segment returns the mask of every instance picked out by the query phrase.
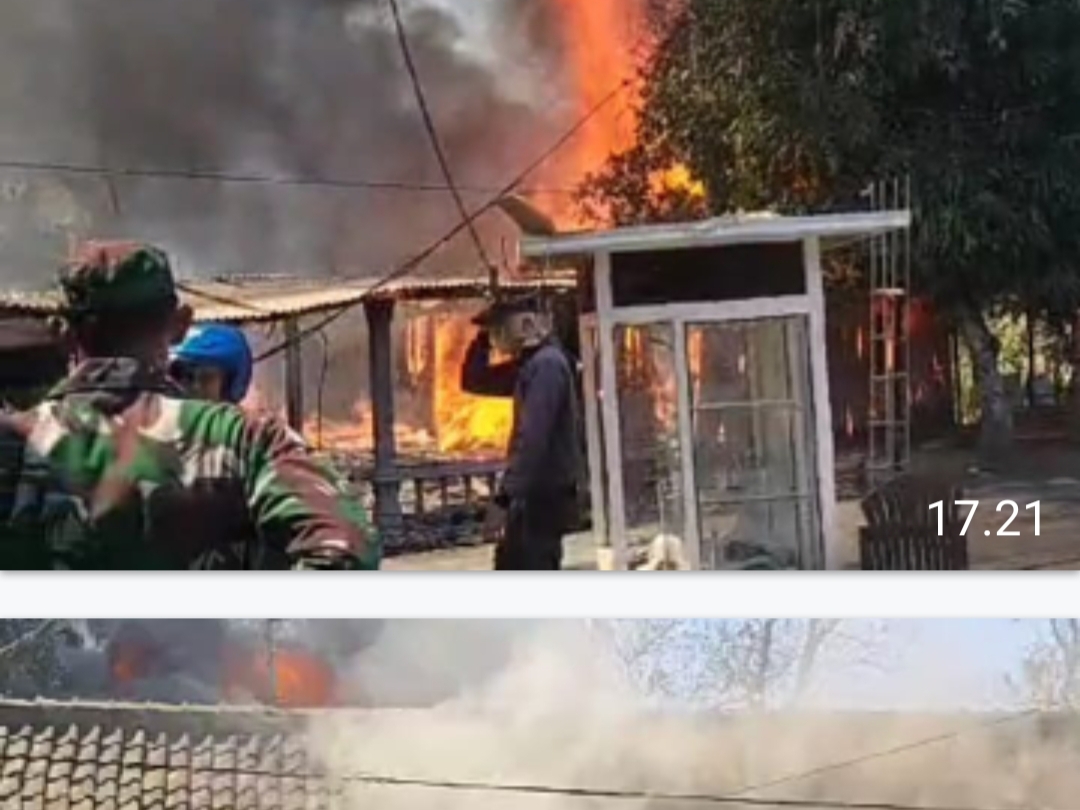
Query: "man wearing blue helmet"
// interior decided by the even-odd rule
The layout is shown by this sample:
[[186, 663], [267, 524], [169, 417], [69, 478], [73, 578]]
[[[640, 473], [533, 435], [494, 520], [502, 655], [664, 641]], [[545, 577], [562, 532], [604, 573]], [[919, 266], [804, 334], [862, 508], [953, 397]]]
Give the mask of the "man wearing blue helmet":
[[170, 375], [197, 399], [238, 404], [246, 397], [252, 379], [253, 359], [250, 347], [244, 334], [240, 329], [228, 325], [208, 324], [193, 327], [179, 346], [171, 352]]

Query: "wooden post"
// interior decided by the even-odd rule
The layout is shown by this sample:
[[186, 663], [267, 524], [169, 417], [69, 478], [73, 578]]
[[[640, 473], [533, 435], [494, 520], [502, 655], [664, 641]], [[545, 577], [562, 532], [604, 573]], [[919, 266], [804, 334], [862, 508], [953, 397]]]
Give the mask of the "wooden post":
[[285, 323], [285, 336], [288, 344], [285, 353], [286, 416], [289, 426], [298, 433], [302, 433], [304, 417], [302, 355], [299, 323], [296, 318], [290, 318]]
[[369, 363], [375, 458], [373, 483], [375, 494], [375, 522], [387, 547], [401, 540], [403, 523], [400, 499], [400, 484], [396, 461], [396, 452], [394, 398], [394, 385], [391, 326], [393, 321], [394, 301], [375, 300], [364, 303], [369, 330]]

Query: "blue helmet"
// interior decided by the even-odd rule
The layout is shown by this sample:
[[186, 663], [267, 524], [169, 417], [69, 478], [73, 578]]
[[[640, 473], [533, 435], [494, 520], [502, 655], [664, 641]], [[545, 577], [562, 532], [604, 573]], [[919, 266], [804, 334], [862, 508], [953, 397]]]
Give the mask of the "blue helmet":
[[174, 363], [182, 363], [194, 366], [208, 366], [222, 370], [226, 379], [226, 396], [231, 402], [238, 403], [244, 399], [251, 384], [253, 369], [253, 356], [245, 335], [240, 329], [228, 325], [209, 324], [193, 327], [180, 345], [173, 350], [171, 358]]

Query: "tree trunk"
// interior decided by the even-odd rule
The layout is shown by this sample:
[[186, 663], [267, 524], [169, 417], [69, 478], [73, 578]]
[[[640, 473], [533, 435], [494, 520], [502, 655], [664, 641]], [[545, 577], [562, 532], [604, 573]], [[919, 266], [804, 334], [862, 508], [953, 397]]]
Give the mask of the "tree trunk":
[[1027, 356], [1027, 396], [1029, 409], [1035, 410], [1036, 405], [1036, 317], [1033, 308], [1029, 308], [1027, 313], [1026, 322]]
[[1069, 356], [1072, 372], [1068, 387], [1067, 397], [1069, 421], [1069, 429], [1074, 439], [1080, 439], [1080, 311], [1075, 316], [1072, 324]]
[[978, 309], [968, 307], [963, 309], [960, 316], [961, 329], [973, 357], [976, 383], [980, 391], [981, 418], [979, 448], [982, 455], [989, 459], [1002, 458], [1009, 450], [1012, 443], [1013, 413], [998, 365], [999, 351], [998, 342], [990, 330], [983, 315]]

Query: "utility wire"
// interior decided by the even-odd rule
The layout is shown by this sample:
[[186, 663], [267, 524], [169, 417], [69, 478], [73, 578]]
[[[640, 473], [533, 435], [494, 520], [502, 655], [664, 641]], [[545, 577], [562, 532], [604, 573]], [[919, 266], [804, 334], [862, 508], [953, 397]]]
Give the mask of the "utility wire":
[[1034, 716], [1039, 710], [1031, 709], [924, 738], [889, 748], [744, 787], [733, 793], [721, 794], [683, 793], [561, 787], [547, 785], [452, 781], [400, 778], [365, 774], [344, 777], [344, 781], [387, 785], [481, 792], [498, 792], [633, 800], [678, 801], [707, 804], [786, 808], [828, 808], [834, 810], [992, 810], [973, 806], [919, 805], [882, 801], [849, 801], [832, 799], [776, 798], [752, 797], [746, 794], [862, 765], [868, 762], [895, 756], [957, 739], [970, 733], [987, 730]]
[[[522, 182], [569, 142], [600, 112], [632, 84], [632, 80], [624, 79], [580, 117], [564, 134], [519, 173], [482, 206], [475, 210], [441, 237], [397, 268], [376, 281], [363, 294], [370, 295], [380, 288], [409, 273], [444, 246], [478, 218], [496, 206], [500, 200], [518, 189]], [[283, 352], [295, 343], [301, 342], [309, 336], [322, 330], [351, 310], [357, 304], [346, 304], [311, 326], [299, 331], [293, 336], [258, 356], [254, 362], [261, 362]]]
[[388, 0], [393, 19], [400, 48], [413, 90], [431, 146], [439, 164], [441, 172], [460, 215], [467, 225], [468, 231], [484, 267], [489, 269], [493, 267], [488, 256], [474, 222], [470, 217], [461, 194], [455, 184], [451, 169], [437, 132], [418, 71], [414, 61], [402, 18], [398, 0]]
[[[771, 808], [789, 808], [797, 810], [1021, 810], [1021, 808], [994, 808], [972, 805], [915, 804], [889, 801], [800, 798], [741, 798], [735, 795], [593, 788], [582, 788], [524, 783], [499, 783], [411, 778], [359, 773], [343, 774], [314, 770], [303, 773], [283, 773], [271, 769], [254, 767], [227, 767], [210, 764], [193, 767], [192, 772], [198, 775], [215, 775], [272, 779], [324, 780], [332, 785], [363, 785], [396, 788], [417, 788], [455, 792], [498, 793], [635, 801], [674, 802], [729, 806]], [[70, 757], [54, 757], [49, 761], [58, 766], [74, 762]]]
[[58, 624], [61, 620], [51, 619], [41, 622], [33, 628], [11, 642], [0, 648], [0, 659], [15, 652], [23, 646], [35, 640]]
[[837, 810], [992, 810], [968, 805], [920, 805], [882, 801], [849, 801], [826, 799], [776, 798], [740, 798], [736, 796], [700, 793], [677, 793], [629, 790], [562, 787], [532, 784], [470, 782], [406, 778], [362, 774], [343, 777], [342, 781], [396, 787], [413, 787], [471, 792], [492, 792], [521, 794], [569, 796], [581, 798], [698, 803], [702, 804], [776, 808], [831, 808]]
[[926, 747], [952, 741], [969, 734], [1020, 721], [1038, 714], [1038, 709], [1031, 709], [971, 725], [966, 727], [901, 744], [890, 748], [813, 768], [742, 788], [731, 796], [740, 797], [748, 793], [757, 792], [816, 777], [824, 774], [859, 766], [866, 763], [895, 756]]
[[[446, 193], [450, 188], [445, 184], [336, 178], [317, 176], [244, 174], [208, 169], [177, 169], [122, 167], [108, 167], [71, 162], [0, 159], [0, 169], [19, 171], [83, 175], [107, 178], [156, 179], [227, 184], [307, 187], [346, 190], [366, 190], [435, 193]], [[540, 195], [573, 195], [573, 188], [537, 187], [521, 190], [525, 193]], [[465, 185], [457, 187], [465, 193], [492, 194], [496, 189], [490, 186]]]

